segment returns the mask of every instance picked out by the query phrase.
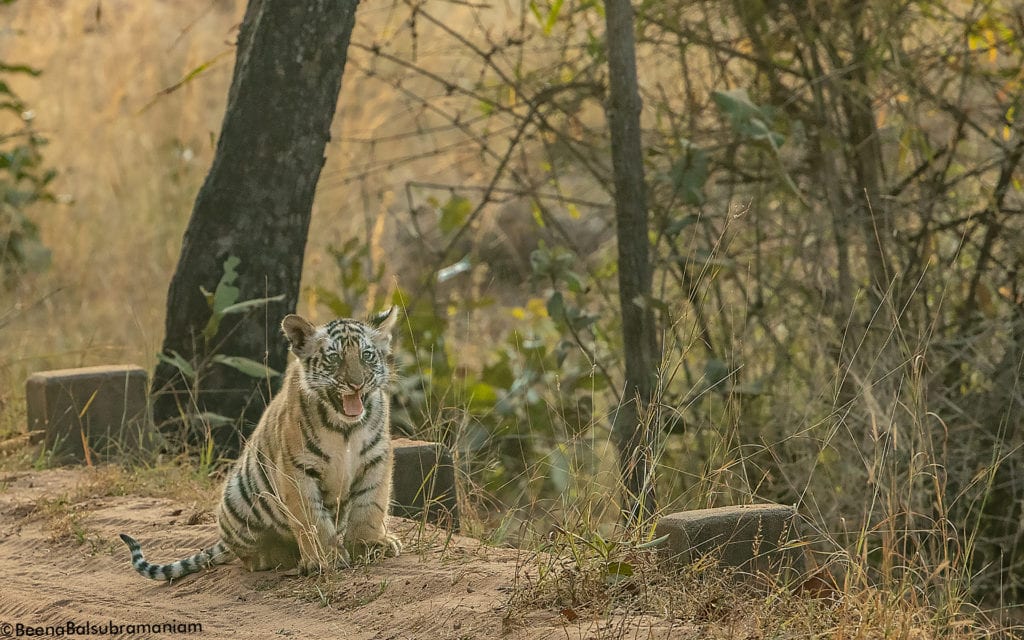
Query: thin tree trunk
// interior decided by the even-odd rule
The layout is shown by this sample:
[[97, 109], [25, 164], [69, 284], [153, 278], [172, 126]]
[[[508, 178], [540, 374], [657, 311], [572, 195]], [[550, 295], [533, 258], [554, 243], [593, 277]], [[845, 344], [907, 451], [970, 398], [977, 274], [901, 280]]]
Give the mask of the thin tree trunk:
[[609, 83], [608, 117], [611, 133], [611, 145], [615, 190], [619, 290], [625, 358], [625, 393], [613, 423], [613, 437], [618, 448], [625, 493], [624, 511], [628, 524], [641, 524], [655, 512], [653, 441], [657, 420], [653, 403], [658, 363], [654, 321], [650, 303], [652, 279], [649, 257], [648, 221], [640, 127], [641, 102], [638, 89], [635, 50], [633, 10], [629, 0], [608, 0], [605, 5], [606, 12]]
[[[212, 352], [255, 359], [280, 372], [285, 368], [287, 351], [277, 327], [281, 318], [296, 307], [312, 204], [339, 92], [358, 0], [250, 0], [239, 34], [236, 62], [225, 117], [212, 166], [196, 200], [175, 274], [169, 288], [163, 353], [175, 351], [191, 362], [202, 362]], [[203, 440], [186, 415], [209, 411], [230, 418], [239, 428], [214, 431], [214, 441], [230, 456], [261, 414], [270, 391], [263, 382], [220, 364], [210, 364], [197, 384], [185, 379], [176, 367], [160, 362], [155, 371], [152, 385], [154, 418], [166, 433], [183, 427], [191, 441]], [[227, 315], [207, 348], [201, 334], [212, 312], [201, 290], [215, 291], [227, 257], [239, 257], [237, 286], [240, 300], [284, 294], [284, 298], [247, 315]]]

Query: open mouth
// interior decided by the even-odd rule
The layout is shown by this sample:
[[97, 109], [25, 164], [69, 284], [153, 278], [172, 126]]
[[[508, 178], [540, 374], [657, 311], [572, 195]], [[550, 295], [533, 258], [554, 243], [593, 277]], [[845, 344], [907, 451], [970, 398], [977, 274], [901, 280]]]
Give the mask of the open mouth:
[[363, 413], [364, 407], [360, 394], [356, 392], [352, 393], [344, 393], [341, 395], [342, 403], [342, 412], [346, 417], [355, 418], [359, 417]]

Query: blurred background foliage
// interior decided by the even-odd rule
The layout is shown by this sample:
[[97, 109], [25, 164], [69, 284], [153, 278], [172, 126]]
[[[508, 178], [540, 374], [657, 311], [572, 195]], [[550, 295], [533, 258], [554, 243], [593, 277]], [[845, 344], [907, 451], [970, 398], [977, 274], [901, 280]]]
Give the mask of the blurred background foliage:
[[47, 188], [56, 171], [43, 169], [42, 152], [46, 140], [32, 129], [35, 114], [10, 86], [8, 79], [15, 75], [37, 76], [42, 72], [29, 66], [7, 64], [0, 60], [0, 116], [2, 124], [0, 130], [0, 272], [6, 282], [27, 270], [40, 270], [49, 265], [49, 253], [40, 240], [38, 227], [26, 211], [40, 200], [52, 201], [53, 197]]
[[[656, 292], [649, 301], [661, 328], [659, 492], [665, 510], [769, 500], [798, 504], [808, 523], [847, 562], [916, 594], [955, 600], [962, 591], [1005, 604], [1024, 596], [1024, 487], [1021, 373], [1024, 360], [1024, 213], [1021, 187], [1024, 12], [1010, 0], [900, 1], [646, 0], [635, 3]], [[620, 397], [623, 373], [616, 298], [602, 6], [593, 0], [538, 0], [507, 6], [405, 1], [361, 8], [307, 252], [303, 312], [315, 317], [362, 315], [396, 301], [406, 312], [397, 358], [396, 430], [447, 442], [455, 450], [479, 532], [497, 539], [544, 534], [547, 523], [578, 519], [614, 522], [615, 469], [607, 432]], [[29, 370], [128, 356], [152, 363], [159, 339], [161, 299], [195, 188], [210, 157], [230, 67], [222, 61], [244, 3], [220, 1], [136, 8], [124, 2], [64, 2], [61, 26], [84, 51], [136, 51], [130, 64], [100, 56], [112, 84], [89, 89], [60, 71], [56, 80], [69, 95], [108, 95], [99, 123], [104, 161], [91, 166], [45, 93], [30, 102], [51, 120], [57, 188], [75, 198], [73, 214], [25, 202], [53, 254], [57, 273], [24, 276], [0, 301], [0, 314], [12, 308], [0, 369], [16, 389]], [[3, 36], [0, 60], [34, 37], [25, 58], [53, 75], [71, 55], [37, 41], [54, 9], [15, 3], [11, 22], [26, 35]], [[86, 259], [92, 226], [143, 238], [139, 255], [119, 244], [103, 257]], [[175, 10], [175, 26], [142, 28], [147, 39], [126, 42], [122, 30], [155, 24]], [[83, 295], [99, 287], [126, 292], [118, 303], [86, 302]], [[82, 285], [29, 312], [39, 291]], [[31, 326], [59, 326], [45, 350]], [[31, 163], [28, 184], [46, 188], [48, 175]], [[76, 268], [104, 274], [97, 285], [68, 275]], [[61, 224], [88, 230], [68, 245]], [[81, 309], [74, 327], [56, 316]]]
[[[637, 4], [647, 164], [656, 266], [654, 307], [662, 329], [662, 492], [672, 505], [719, 505], [757, 497], [798, 504], [848, 543], [871, 531], [877, 557], [921, 555], [972, 556], [977, 587], [1018, 594], [1022, 555], [1021, 366], [1024, 349], [1020, 169], [1021, 151], [1022, 13], [1009, 4], [994, 2], [658, 2]], [[410, 429], [446, 438], [468, 460], [485, 451], [484, 488], [509, 505], [562, 496], [579, 470], [594, 470], [594, 458], [565, 444], [587, 442], [586, 452], [600, 451], [622, 382], [618, 315], [613, 304], [609, 151], [605, 123], [601, 6], [585, 2], [531, 3], [518, 28], [490, 28], [473, 37], [448, 26], [428, 5], [410, 3], [403, 37], [366, 43], [359, 66], [397, 87], [424, 82], [407, 100], [422, 112], [421, 126], [450, 129], [481, 179], [448, 185], [407, 182], [402, 224], [412, 250], [378, 270], [377, 291], [388, 290], [383, 274], [401, 274], [396, 299], [409, 308], [401, 399]], [[447, 74], [427, 69], [415, 44], [422, 24], [435, 27], [430, 48], [458, 50], [462, 64]], [[865, 513], [866, 521], [850, 533], [835, 530], [846, 513]], [[352, 246], [334, 256], [350, 277], [356, 252]], [[466, 333], [487, 336], [468, 353], [461, 344]], [[362, 273], [372, 273], [370, 252], [364, 251]]]

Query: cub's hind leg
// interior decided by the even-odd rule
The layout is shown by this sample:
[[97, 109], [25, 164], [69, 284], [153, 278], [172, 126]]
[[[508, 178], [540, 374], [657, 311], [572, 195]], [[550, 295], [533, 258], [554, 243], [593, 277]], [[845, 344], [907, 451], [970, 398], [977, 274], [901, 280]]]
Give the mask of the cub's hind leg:
[[275, 533], [268, 533], [261, 540], [259, 546], [252, 549], [244, 556], [239, 556], [245, 567], [250, 571], [285, 570], [297, 567], [300, 561], [299, 552], [296, 541], [289, 536], [280, 535]]

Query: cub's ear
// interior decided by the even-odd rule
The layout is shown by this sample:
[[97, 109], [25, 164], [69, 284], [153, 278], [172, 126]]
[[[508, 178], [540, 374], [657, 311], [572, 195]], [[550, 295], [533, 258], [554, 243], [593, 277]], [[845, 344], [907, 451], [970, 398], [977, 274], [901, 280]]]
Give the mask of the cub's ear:
[[283, 319], [281, 327], [289, 342], [293, 353], [300, 357], [306, 357], [312, 354], [314, 346], [314, 342], [313, 337], [316, 330], [312, 324], [301, 316], [294, 314], [289, 314]]
[[369, 325], [375, 329], [378, 336], [379, 340], [374, 340], [383, 348], [388, 348], [391, 344], [393, 332], [397, 322], [400, 313], [398, 307], [394, 305], [387, 310], [372, 317], [369, 321]]

